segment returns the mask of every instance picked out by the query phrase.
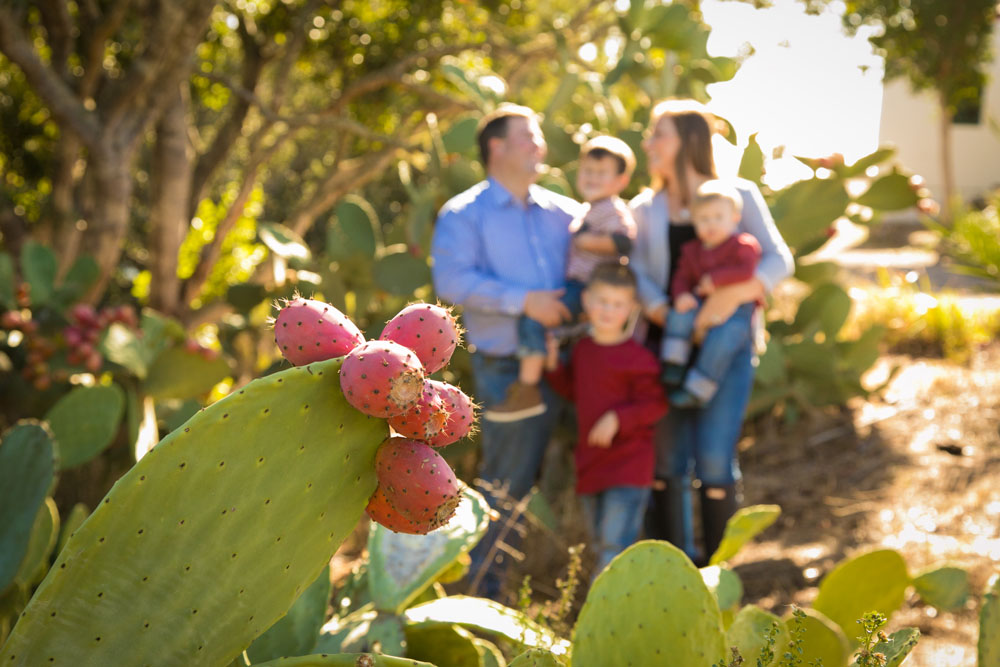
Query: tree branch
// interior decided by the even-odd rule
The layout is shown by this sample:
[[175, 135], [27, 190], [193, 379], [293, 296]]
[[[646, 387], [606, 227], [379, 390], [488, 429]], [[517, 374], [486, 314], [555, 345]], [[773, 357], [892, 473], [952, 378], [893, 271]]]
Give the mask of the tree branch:
[[49, 67], [42, 62], [25, 33], [20, 29], [18, 20], [8, 7], [0, 6], [0, 49], [10, 61], [21, 69], [33, 90], [43, 101], [63, 128], [75, 134], [89, 147], [95, 147], [99, 140], [101, 129], [96, 115], [85, 108], [68, 85]]
[[73, 46], [71, 22], [66, 3], [61, 0], [43, 0], [38, 4], [43, 24], [48, 35], [48, 41], [51, 51], [50, 64], [65, 82], [69, 83], [68, 68], [67, 62]]
[[104, 71], [103, 64], [105, 44], [120, 27], [124, 19], [130, 4], [130, 0], [117, 0], [107, 14], [105, 19], [85, 34], [81, 34], [81, 49], [84, 62], [84, 72], [78, 83], [77, 88], [81, 97], [85, 99], [91, 98], [95, 94], [97, 82]]

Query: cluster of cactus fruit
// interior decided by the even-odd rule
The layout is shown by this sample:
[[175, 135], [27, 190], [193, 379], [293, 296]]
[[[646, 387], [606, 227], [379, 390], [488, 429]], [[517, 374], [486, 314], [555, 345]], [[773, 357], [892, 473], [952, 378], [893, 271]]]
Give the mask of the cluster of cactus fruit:
[[461, 499], [459, 483], [447, 462], [435, 449], [454, 443], [469, 434], [475, 423], [475, 404], [461, 389], [428, 377], [446, 366], [461, 340], [461, 329], [449, 310], [439, 305], [417, 302], [404, 308], [387, 323], [379, 339], [366, 341], [357, 326], [335, 307], [320, 301], [297, 297], [283, 305], [274, 322], [275, 340], [285, 359], [298, 366], [344, 355], [339, 384], [348, 403], [368, 416], [386, 419], [394, 433], [379, 446], [375, 461], [378, 484], [366, 508], [371, 519], [396, 532], [424, 534], [442, 526], [452, 517]]

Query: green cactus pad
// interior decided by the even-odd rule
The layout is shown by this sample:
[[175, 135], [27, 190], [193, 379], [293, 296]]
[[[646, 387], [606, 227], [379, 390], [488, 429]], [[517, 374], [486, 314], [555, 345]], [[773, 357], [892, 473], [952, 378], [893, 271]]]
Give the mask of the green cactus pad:
[[124, 392], [117, 384], [107, 386], [77, 387], [60, 399], [45, 416], [58, 444], [62, 469], [66, 469], [85, 463], [97, 455], [111, 444], [116, 434], [123, 415], [125, 400]]
[[143, 387], [144, 392], [156, 399], [191, 399], [205, 394], [211, 390], [213, 386], [227, 377], [231, 372], [227, 361], [222, 356], [209, 360], [196, 353], [174, 346], [163, 351], [150, 366]]
[[254, 664], [254, 667], [436, 667], [432, 664], [406, 658], [367, 653], [357, 653], [355, 654], [321, 654], [289, 658], [281, 658], [264, 663]]
[[474, 637], [468, 631], [457, 625], [439, 625], [427, 626], [411, 625], [405, 627], [406, 640], [407, 644], [406, 651], [407, 656], [417, 660], [422, 660], [449, 667], [482, 667], [482, 660], [473, 642]]
[[1000, 667], [1000, 575], [994, 574], [989, 582], [987, 591], [984, 596], [980, 613], [980, 620], [978, 646], [978, 667]]
[[444, 572], [463, 554], [468, 552], [481, 538], [487, 528], [489, 507], [482, 496], [472, 489], [464, 488], [462, 500], [454, 516], [445, 526], [425, 535], [412, 535], [393, 532], [373, 522], [368, 542], [370, 565], [368, 579], [372, 597], [377, 609], [400, 614], [415, 598]]
[[89, 515], [90, 511], [84, 503], [77, 503], [72, 507], [70, 511], [62, 522], [58, 541], [55, 553], [61, 552], [67, 541]]
[[594, 582], [579, 615], [572, 638], [572, 664], [576, 667], [619, 665], [679, 664], [692, 667], [709, 666], [725, 652], [725, 645], [718, 604], [697, 570], [682, 551], [665, 542], [649, 540], [634, 544], [616, 557]]
[[766, 663], [764, 667], [777, 663], [789, 640], [788, 630], [778, 617], [758, 607], [751, 605], [746, 605], [736, 614], [726, 634], [726, 646], [731, 647], [737, 647], [746, 664], [750, 665], [754, 664], [767, 644], [766, 634], [771, 628], [773, 624], [777, 624], [778, 632], [772, 649], [775, 655], [774, 659]]
[[353, 653], [373, 651], [391, 655], [406, 655], [406, 641], [402, 618], [394, 614], [368, 611], [350, 615], [339, 622], [332, 622], [324, 626], [316, 645], [316, 651], [332, 651]]
[[[920, 631], [915, 628], [904, 628], [891, 634], [886, 642], [879, 642], [873, 646], [872, 652], [884, 654], [886, 660], [883, 667], [899, 667], [917, 644], [920, 636]], [[854, 661], [850, 667], [858, 667], [858, 662]]]
[[859, 196], [856, 201], [860, 205], [883, 211], [905, 209], [917, 204], [919, 197], [910, 185], [909, 179], [906, 175], [898, 173], [891, 173], [874, 181], [866, 192]]
[[569, 644], [518, 611], [491, 600], [476, 597], [450, 596], [411, 607], [404, 612], [407, 623], [420, 624], [458, 624], [475, 631], [504, 638], [526, 648], [542, 647], [564, 655], [568, 650]]
[[374, 452], [388, 432], [385, 422], [367, 417], [348, 406], [339, 389], [340, 358], [287, 370], [262, 378], [205, 409], [160, 442], [119, 481], [67, 543], [0, 653], [0, 664], [145, 665], [227, 664], [290, 608], [296, 597], [312, 583], [357, 521], [375, 487]]
[[840, 626], [845, 635], [854, 643], [854, 637], [858, 634], [856, 621], [869, 611], [879, 611], [888, 618], [902, 605], [905, 593], [910, 581], [905, 562], [896, 550], [886, 549], [873, 551], [840, 563], [822, 580], [813, 608], [821, 612]]
[[709, 590], [716, 597], [720, 610], [725, 611], [730, 610], [735, 611], [742, 599], [744, 591], [742, 582], [738, 574], [731, 570], [718, 566], [709, 566], [699, 570], [705, 583]]
[[54, 253], [49, 247], [34, 241], [26, 241], [21, 248], [21, 268], [24, 279], [30, 286], [31, 299], [34, 304], [43, 304], [48, 302], [53, 295], [58, 269], [58, 262]]
[[725, 561], [737, 554], [744, 545], [772, 524], [777, 519], [781, 512], [779, 505], [754, 505], [739, 509], [727, 522], [722, 541], [710, 560], [710, 565], [716, 565]]
[[531, 649], [515, 657], [509, 664], [509, 667], [562, 667], [564, 663], [559, 660], [553, 653], [543, 649]]
[[31, 423], [23, 423], [15, 426], [6, 433], [0, 443], [0, 593], [13, 580], [28, 550], [33, 526], [39, 512], [55, 485], [55, 472], [58, 467], [55, 457], [55, 448], [51, 438], [43, 426]]
[[962, 568], [951, 566], [944, 566], [925, 571], [914, 578], [912, 582], [917, 592], [924, 602], [944, 611], [958, 609], [964, 605], [969, 595], [969, 588], [968, 573]]
[[[801, 621], [803, 632], [801, 636], [801, 642], [803, 664], [809, 664], [820, 659], [825, 667], [838, 667], [847, 663], [850, 647], [847, 637], [837, 625], [823, 614], [813, 609], [806, 608], [802, 610], [805, 614], [805, 618]], [[794, 629], [797, 621], [792, 618], [786, 618], [785, 624], [790, 636], [794, 636]]]
[[[354, 645], [368, 634], [372, 622], [379, 616], [377, 612], [369, 608], [357, 610], [340, 618], [333, 618], [322, 627], [314, 651], [322, 653], [339, 653], [347, 651], [345, 644]], [[362, 651], [367, 650], [367, 645], [362, 649], [357, 649]]]
[[326, 566], [315, 581], [302, 593], [285, 615], [254, 641], [246, 651], [253, 664], [284, 656], [297, 656], [312, 653], [325, 618], [331, 587], [329, 566]]
[[28, 590], [43, 578], [48, 570], [50, 556], [57, 543], [59, 533], [60, 519], [57, 506], [52, 498], [48, 497], [38, 511], [32, 529], [27, 551], [14, 578], [14, 582]]
[[473, 643], [479, 653], [483, 667], [507, 667], [507, 663], [500, 649], [493, 643], [480, 638], [473, 638]]

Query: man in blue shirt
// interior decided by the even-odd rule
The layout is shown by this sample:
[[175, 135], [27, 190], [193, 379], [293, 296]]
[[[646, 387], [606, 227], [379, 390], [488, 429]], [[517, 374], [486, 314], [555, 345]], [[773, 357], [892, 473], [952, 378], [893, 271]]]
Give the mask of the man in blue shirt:
[[[488, 179], [449, 200], [439, 214], [432, 241], [433, 275], [437, 295], [462, 307], [475, 378], [475, 396], [487, 414], [490, 408], [503, 402], [509, 389], [519, 376], [517, 321], [523, 314], [551, 328], [569, 319], [570, 313], [560, 300], [570, 240], [569, 224], [582, 208], [577, 202], [536, 185], [547, 151], [536, 113], [526, 107], [503, 105], [480, 121], [478, 137], [479, 149]], [[504, 489], [509, 500], [518, 501], [528, 493], [537, 476], [553, 423], [553, 410], [514, 421], [482, 420], [482, 461], [479, 474], [491, 504], [503, 511], [500, 493], [490, 493], [490, 489]], [[473, 553], [473, 576], [490, 556], [501, 567], [490, 567], [482, 579], [482, 593], [495, 599], [500, 595], [505, 554], [493, 546], [501, 527], [496, 521]], [[543, 397], [548, 405], [557, 400], [543, 384]], [[510, 545], [515, 536], [513, 532], [503, 540]]]

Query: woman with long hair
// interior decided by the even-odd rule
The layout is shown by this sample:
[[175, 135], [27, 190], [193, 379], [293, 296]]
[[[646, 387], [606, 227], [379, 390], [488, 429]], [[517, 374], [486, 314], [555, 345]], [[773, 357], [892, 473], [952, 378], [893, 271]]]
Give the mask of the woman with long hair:
[[[712, 399], [701, 408], [673, 409], [658, 426], [655, 438], [657, 450], [656, 481], [647, 518], [647, 537], [670, 540], [695, 560], [707, 561], [720, 543], [726, 522], [739, 506], [737, 484], [741, 478], [736, 448], [753, 382], [755, 355], [753, 336], [737, 354]], [[688, 100], [665, 100], [653, 106], [648, 133], [644, 141], [650, 186], [630, 202], [638, 229], [630, 261], [639, 281], [640, 297], [648, 324], [647, 343], [657, 351], [663, 328], [670, 315], [669, 288], [684, 243], [696, 238], [688, 209], [699, 186], [717, 177], [712, 148], [712, 134], [716, 119], [699, 103]], [[792, 255], [779, 233], [757, 186], [748, 180], [732, 180], [744, 203], [738, 230], [755, 236], [763, 253], [753, 279], [717, 288], [702, 304], [695, 325], [695, 342], [710, 328], [726, 321], [741, 304], [763, 298], [775, 285], [794, 271]], [[697, 482], [700, 495], [703, 549], [700, 560], [694, 541], [692, 474]]]

